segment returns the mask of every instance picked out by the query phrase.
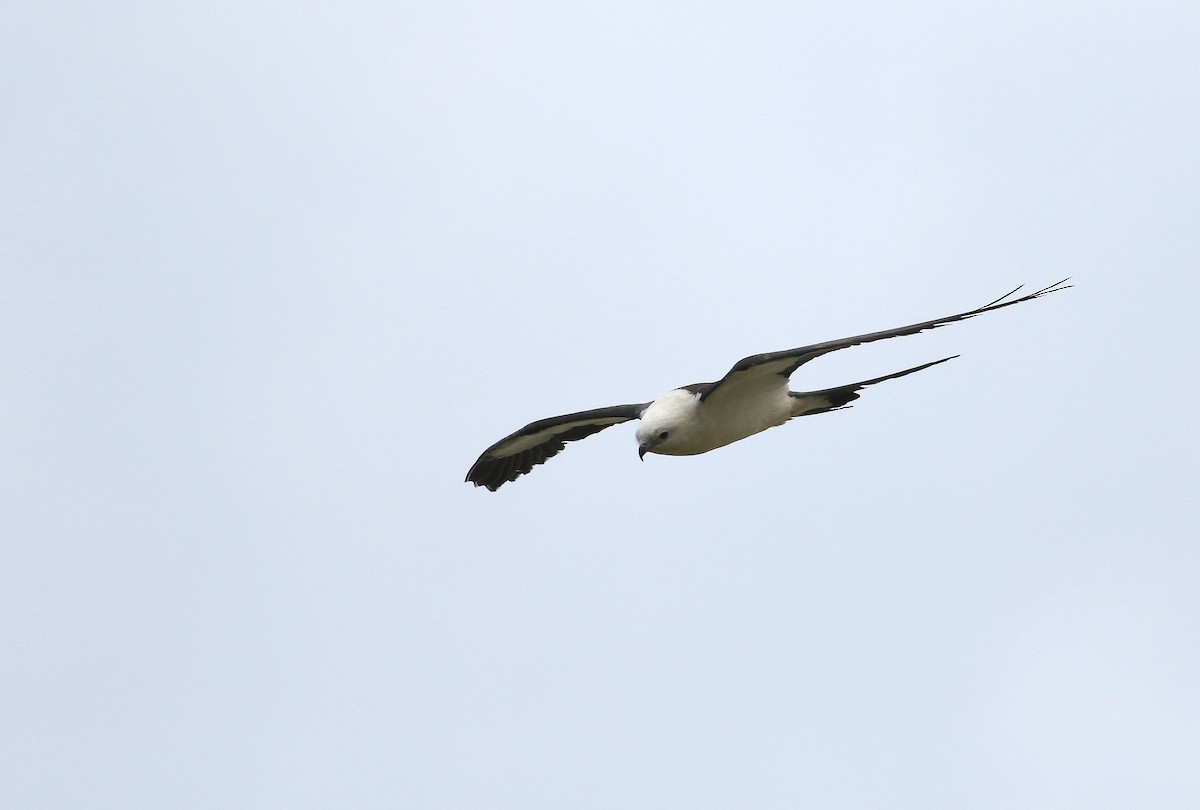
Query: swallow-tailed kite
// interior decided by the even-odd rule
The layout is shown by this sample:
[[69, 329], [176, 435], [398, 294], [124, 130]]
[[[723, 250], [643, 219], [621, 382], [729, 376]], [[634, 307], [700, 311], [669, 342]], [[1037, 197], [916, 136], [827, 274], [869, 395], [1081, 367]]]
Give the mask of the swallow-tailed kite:
[[911, 374], [957, 357], [952, 356], [868, 380], [817, 391], [789, 391], [789, 376], [805, 363], [827, 353], [865, 343], [914, 334], [1070, 288], [1065, 279], [1040, 290], [1014, 299], [1021, 287], [984, 306], [958, 314], [901, 327], [786, 350], [754, 355], [739, 360], [721, 380], [675, 388], [652, 402], [612, 406], [547, 418], [531, 423], [488, 447], [471, 467], [465, 480], [494, 491], [562, 451], [566, 442], [585, 438], [610, 426], [635, 419], [642, 420], [636, 431], [639, 458], [649, 452], [670, 455], [697, 455], [737, 441], [798, 416], [822, 413], [845, 407], [869, 385]]

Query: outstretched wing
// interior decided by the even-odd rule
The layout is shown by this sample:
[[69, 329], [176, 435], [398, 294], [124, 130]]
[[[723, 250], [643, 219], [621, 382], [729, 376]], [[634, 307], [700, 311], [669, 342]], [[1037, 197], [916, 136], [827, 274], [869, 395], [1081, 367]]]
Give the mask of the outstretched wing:
[[639, 418], [650, 403], [612, 406], [553, 417], [533, 422], [497, 442], [484, 451], [468, 472], [465, 480], [494, 491], [507, 482], [514, 480], [563, 450], [566, 442], [582, 439], [613, 425]]
[[738, 361], [722, 379], [716, 382], [688, 386], [689, 389], [700, 394], [702, 401], [725, 387], [740, 388], [744, 385], [772, 386], [778, 382], [770, 380], [774, 374], [787, 379], [800, 365], [830, 352], [866, 343], [902, 336], [911, 335], [970, 318], [995, 310], [1036, 299], [1048, 294], [1069, 288], [1068, 278], [1024, 296], [1013, 297], [1022, 287], [1017, 288], [991, 303], [970, 311], [896, 328], [845, 338], [793, 349], [750, 356]]

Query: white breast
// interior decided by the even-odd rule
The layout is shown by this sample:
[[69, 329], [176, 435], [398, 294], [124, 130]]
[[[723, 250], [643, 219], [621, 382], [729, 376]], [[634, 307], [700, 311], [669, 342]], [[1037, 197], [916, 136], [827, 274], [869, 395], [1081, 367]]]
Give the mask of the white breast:
[[[654, 452], [669, 455], [695, 455], [726, 445], [787, 421], [792, 416], [792, 405], [788, 396], [786, 381], [779, 385], [723, 386], [702, 402], [699, 395], [683, 389], [672, 390], [653, 402], [643, 415], [637, 433], [639, 441], [652, 443]], [[669, 434], [666, 440], [661, 439], [663, 432]]]
[[704, 435], [708, 450], [723, 446], [784, 423], [792, 416], [792, 405], [785, 382], [781, 385], [743, 390], [721, 391], [706, 399], [699, 409], [701, 422], [705, 425]]

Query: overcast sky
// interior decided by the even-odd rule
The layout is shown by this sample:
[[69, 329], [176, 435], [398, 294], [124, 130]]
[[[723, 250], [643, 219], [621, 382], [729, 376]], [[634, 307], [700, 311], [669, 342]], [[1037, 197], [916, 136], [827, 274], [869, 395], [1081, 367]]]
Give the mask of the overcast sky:
[[[1111, 808], [1188, 806], [1200, 792], [1200, 542], [1196, 362], [1200, 339], [1200, 9], [1191, 1], [933, 3], [17, 3], [0, 34], [0, 729], [0, 805], [9, 808]], [[926, 334], [838, 352], [801, 369], [793, 388], [827, 388], [958, 353], [957, 361], [869, 389], [853, 409], [796, 421], [703, 456], [638, 458], [630, 424], [595, 435], [494, 494], [461, 480], [481, 449], [529, 421], [569, 411], [651, 399], [675, 386], [718, 378], [740, 357], [943, 316], [1068, 276], [1075, 289]]]

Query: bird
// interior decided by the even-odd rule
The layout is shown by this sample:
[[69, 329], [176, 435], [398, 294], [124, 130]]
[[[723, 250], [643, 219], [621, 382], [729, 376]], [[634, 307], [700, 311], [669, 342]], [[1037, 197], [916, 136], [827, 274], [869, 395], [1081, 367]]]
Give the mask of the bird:
[[640, 460], [648, 453], [681, 456], [706, 453], [784, 423], [793, 418], [848, 408], [866, 387], [921, 371], [959, 357], [955, 355], [870, 379], [815, 391], [789, 391], [790, 376], [802, 365], [831, 352], [871, 342], [911, 335], [1036, 299], [1073, 287], [1067, 278], [1036, 291], [1018, 296], [1024, 285], [977, 309], [900, 327], [785, 350], [752, 355], [739, 360], [720, 380], [683, 386], [671, 390], [651, 402], [617, 405], [554, 416], [532, 422], [486, 448], [470, 468], [464, 480], [493, 492], [561, 452], [568, 442], [577, 441], [617, 424], [640, 419], [635, 433]]

